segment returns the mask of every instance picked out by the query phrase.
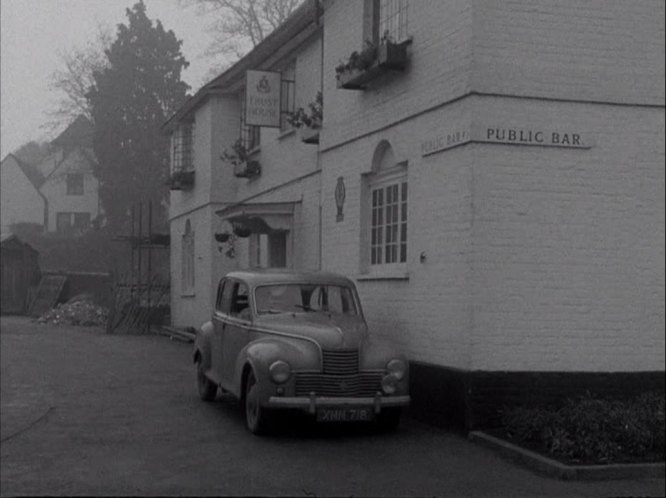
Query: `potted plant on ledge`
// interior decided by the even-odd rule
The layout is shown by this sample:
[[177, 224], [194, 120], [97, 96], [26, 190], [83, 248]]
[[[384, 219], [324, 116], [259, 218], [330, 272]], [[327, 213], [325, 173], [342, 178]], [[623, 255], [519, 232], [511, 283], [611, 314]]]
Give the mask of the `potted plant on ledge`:
[[308, 112], [302, 106], [294, 112], [289, 114], [287, 119], [290, 125], [300, 130], [301, 139], [304, 143], [315, 144], [319, 144], [319, 133], [322, 126], [323, 116], [323, 96], [321, 91], [318, 91], [315, 101], [308, 104]]
[[252, 178], [261, 174], [261, 167], [259, 162], [255, 160], [250, 160], [248, 156], [248, 152], [242, 140], [240, 138], [233, 144], [231, 153], [225, 150], [220, 158], [234, 167], [234, 176], [242, 178]]
[[351, 53], [348, 60], [339, 64], [335, 69], [338, 88], [359, 90], [364, 89], [367, 83], [388, 71], [403, 71], [407, 64], [407, 45], [411, 43], [411, 38], [399, 43], [394, 42], [386, 32], [377, 45], [367, 40], [364, 49], [360, 52], [355, 51]]

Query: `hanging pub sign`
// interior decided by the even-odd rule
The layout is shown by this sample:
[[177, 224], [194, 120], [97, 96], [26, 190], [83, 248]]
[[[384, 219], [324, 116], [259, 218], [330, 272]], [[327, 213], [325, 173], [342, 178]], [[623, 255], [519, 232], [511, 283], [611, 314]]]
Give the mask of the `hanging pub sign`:
[[280, 127], [281, 109], [281, 73], [277, 72], [247, 70], [246, 75], [245, 122], [246, 125], [266, 127]]

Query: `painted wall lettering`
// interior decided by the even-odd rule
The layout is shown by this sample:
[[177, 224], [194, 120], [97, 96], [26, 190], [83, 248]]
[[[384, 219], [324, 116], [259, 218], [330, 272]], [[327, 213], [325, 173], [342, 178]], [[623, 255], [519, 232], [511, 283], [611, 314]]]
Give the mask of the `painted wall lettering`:
[[517, 145], [590, 149], [594, 144], [591, 137], [578, 131], [562, 129], [545, 129], [534, 127], [508, 126], [492, 126], [476, 123], [469, 128], [464, 127], [456, 128], [428, 139], [421, 143], [421, 155], [426, 156], [449, 149], [456, 146], [472, 142]]

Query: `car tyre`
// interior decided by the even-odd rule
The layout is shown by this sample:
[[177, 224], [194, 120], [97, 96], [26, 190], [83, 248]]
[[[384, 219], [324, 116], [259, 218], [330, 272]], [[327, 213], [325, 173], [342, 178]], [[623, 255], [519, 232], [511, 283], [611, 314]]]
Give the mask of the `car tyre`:
[[245, 384], [244, 402], [246, 425], [249, 431], [256, 435], [263, 435], [269, 433], [269, 414], [267, 409], [262, 407], [259, 402], [257, 384], [254, 374], [251, 370]]
[[382, 432], [388, 432], [395, 431], [398, 427], [400, 422], [401, 414], [401, 408], [384, 408], [377, 416], [376, 421], [376, 425], [378, 429]]
[[205, 401], [212, 401], [215, 399], [217, 392], [217, 386], [205, 375], [204, 370], [203, 363], [200, 358], [197, 362], [197, 367], [196, 371], [197, 383], [198, 392], [201, 399]]

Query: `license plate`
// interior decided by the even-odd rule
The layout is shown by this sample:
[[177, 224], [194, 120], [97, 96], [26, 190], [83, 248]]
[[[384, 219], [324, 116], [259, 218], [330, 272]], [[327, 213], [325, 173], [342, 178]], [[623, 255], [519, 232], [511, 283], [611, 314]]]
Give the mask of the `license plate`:
[[322, 422], [343, 422], [364, 421], [368, 421], [372, 420], [373, 412], [371, 408], [319, 408], [317, 411], [317, 421]]

